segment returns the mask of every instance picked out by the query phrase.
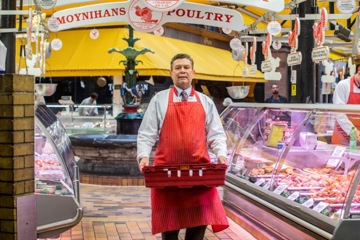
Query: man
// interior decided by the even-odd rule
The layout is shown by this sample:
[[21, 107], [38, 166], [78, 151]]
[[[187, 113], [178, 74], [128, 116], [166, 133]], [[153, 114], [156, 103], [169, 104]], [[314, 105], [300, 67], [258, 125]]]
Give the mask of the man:
[[[154, 165], [164, 165], [184, 163], [188, 164], [195, 163], [210, 163], [208, 143], [216, 155], [219, 163], [227, 163], [227, 157], [226, 137], [214, 102], [207, 96], [194, 90], [191, 84], [195, 72], [193, 68], [193, 60], [188, 54], [177, 54], [172, 58], [170, 66], [170, 73], [174, 86], [158, 93], [152, 98], [146, 111], [138, 132], [137, 145], [137, 155], [140, 171], [145, 166], [149, 165], [149, 156], [158, 136], [159, 139], [154, 157]], [[152, 234], [162, 233], [162, 240], [178, 239], [180, 229], [186, 228], [185, 240], [203, 240], [207, 225], [211, 225], [214, 232], [221, 231], [229, 226], [221, 200], [215, 187], [197, 187], [195, 188], [175, 188], [151, 189], [152, 227]], [[184, 92], [184, 96], [180, 95]]]
[[[337, 85], [334, 92], [333, 97], [333, 104], [360, 104], [360, 66], [357, 66], [357, 73], [351, 77], [340, 81]], [[349, 136], [351, 128], [355, 125], [356, 131], [356, 136], [359, 141], [360, 137], [360, 133], [358, 129], [360, 126], [360, 120], [350, 115], [341, 114], [336, 117], [335, 126], [333, 131], [332, 142], [334, 144], [339, 144], [348, 145], [350, 137]]]
[[[91, 106], [86, 107], [82, 107], [80, 106], [79, 109], [79, 115], [82, 116], [94, 116], [98, 115], [98, 111], [97, 107], [89, 107]], [[96, 99], [98, 98], [98, 94], [94, 92], [95, 93], [91, 93], [90, 97], [86, 98], [82, 101], [80, 105], [92, 105], [97, 105]]]
[[287, 98], [281, 95], [279, 95], [279, 85], [277, 84], [272, 84], [272, 96], [266, 99], [265, 102], [268, 103], [286, 103], [288, 102]]

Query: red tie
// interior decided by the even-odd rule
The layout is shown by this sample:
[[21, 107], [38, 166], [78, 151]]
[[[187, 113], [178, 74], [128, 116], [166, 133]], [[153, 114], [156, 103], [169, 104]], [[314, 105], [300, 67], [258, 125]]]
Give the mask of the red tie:
[[183, 102], [188, 100], [188, 94], [184, 91], [182, 91], [181, 94], [182, 98], [181, 101]]

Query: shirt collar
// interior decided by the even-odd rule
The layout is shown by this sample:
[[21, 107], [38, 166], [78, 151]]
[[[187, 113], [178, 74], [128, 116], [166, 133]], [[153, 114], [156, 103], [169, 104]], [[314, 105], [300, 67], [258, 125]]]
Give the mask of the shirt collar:
[[180, 96], [181, 92], [184, 91], [186, 92], [188, 96], [190, 96], [192, 88], [193, 87], [190, 87], [184, 90], [179, 88], [180, 87], [175, 86], [175, 87], [177, 91], [177, 96]]

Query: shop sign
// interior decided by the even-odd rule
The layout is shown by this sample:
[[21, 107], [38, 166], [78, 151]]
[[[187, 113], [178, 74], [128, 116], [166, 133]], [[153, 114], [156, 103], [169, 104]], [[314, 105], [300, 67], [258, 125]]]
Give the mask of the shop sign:
[[[80, 4], [88, 2], [98, 2], [98, 0], [61, 0], [59, 1], [54, 1], [56, 2], [55, 5], [56, 7], [68, 5], [73, 4]], [[42, 0], [44, 1], [46, 0]]]
[[312, 61], [317, 63], [323, 60], [327, 60], [329, 56], [329, 48], [325, 46], [320, 47], [314, 48], [313, 47], [312, 56]]
[[142, 0], [145, 5], [149, 8], [155, 11], [169, 11], [176, 8], [181, 5], [184, 1], [185, 0]]
[[296, 84], [291, 84], [291, 96], [296, 96], [296, 91], [297, 87], [296, 89]]
[[291, 66], [300, 65], [302, 61], [302, 57], [301, 52], [292, 52], [294, 53], [289, 53], [287, 57], [287, 62], [288, 66]]
[[217, 0], [216, 2], [232, 3], [232, 4], [239, 5], [252, 6], [257, 8], [264, 9], [275, 12], [280, 12], [284, 10], [285, 6], [284, 0], [258, 0], [254, 1], [244, 0]]
[[55, 0], [39, 0], [38, 2], [39, 4], [42, 9], [47, 9], [45, 10], [51, 9], [55, 7], [57, 1]]
[[154, 11], [148, 8], [139, 0], [134, 1], [111, 3], [107, 3], [67, 9], [56, 12], [52, 15], [59, 21], [60, 26], [58, 30], [62, 30], [98, 24], [121, 22], [128, 22], [137, 30], [145, 32], [153, 31], [168, 22], [177, 22], [194, 24], [198, 24], [228, 28], [232, 30], [239, 31], [243, 29], [243, 20], [242, 15], [238, 12], [233, 10], [200, 4], [190, 3], [186, 2], [177, 8], [167, 12], [162, 12]]
[[240, 49], [232, 49], [232, 59], [236, 61], [241, 61], [243, 59], [244, 53], [244, 48]]
[[261, 71], [264, 72], [271, 72], [272, 70], [272, 65], [271, 61], [267, 60], [263, 61], [262, 60], [261, 67]]
[[341, 13], [347, 14], [352, 13], [355, 11], [356, 4], [355, 0], [337, 0], [336, 4], [338, 9]]

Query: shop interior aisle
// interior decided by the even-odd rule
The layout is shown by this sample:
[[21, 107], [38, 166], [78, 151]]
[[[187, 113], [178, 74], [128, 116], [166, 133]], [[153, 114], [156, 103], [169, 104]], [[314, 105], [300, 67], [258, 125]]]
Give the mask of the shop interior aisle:
[[[142, 186], [113, 186], [86, 184], [81, 184], [80, 191], [81, 204], [84, 210], [84, 215], [81, 222], [76, 226], [66, 232], [62, 233], [59, 239], [64, 240], [131, 240], [135, 239], [152, 240], [161, 239], [160, 233], [155, 236], [151, 234], [150, 217], [151, 212], [150, 203], [149, 189]], [[230, 219], [230, 228], [215, 234], [208, 228], [205, 235], [205, 239], [210, 240], [254, 240], [255, 238]], [[180, 231], [180, 239], [184, 239], [184, 232]], [[219, 188], [220, 193], [221, 195], [221, 188]]]

